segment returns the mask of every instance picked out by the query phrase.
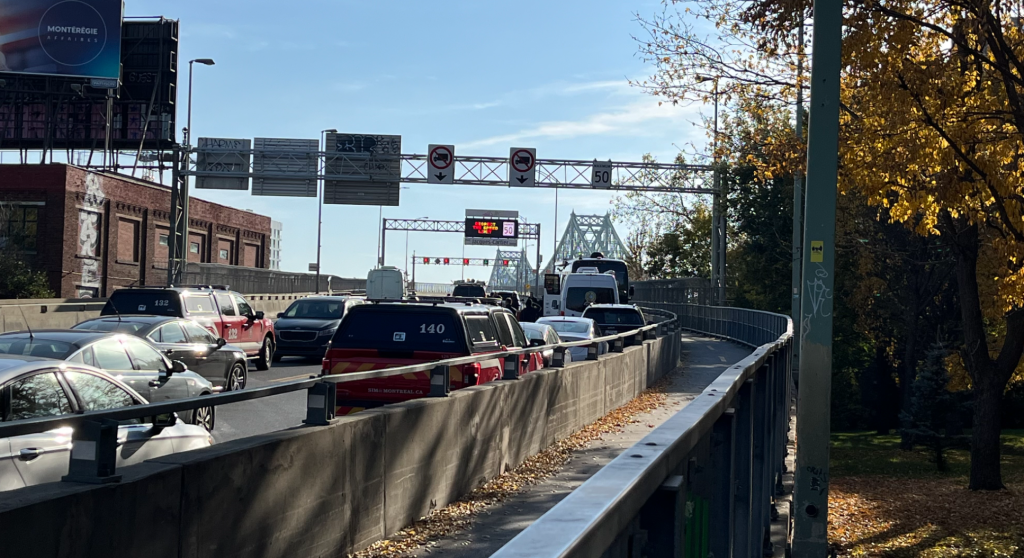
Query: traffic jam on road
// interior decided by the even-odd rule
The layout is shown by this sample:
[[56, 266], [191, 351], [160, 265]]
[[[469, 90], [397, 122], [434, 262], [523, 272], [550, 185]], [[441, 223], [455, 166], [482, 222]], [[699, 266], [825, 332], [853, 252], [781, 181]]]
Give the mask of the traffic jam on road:
[[[319, 375], [335, 375], [391, 368], [589, 339], [644, 326], [644, 313], [618, 296], [629, 296], [628, 280], [619, 261], [595, 259], [589, 265], [546, 277], [544, 300], [514, 292], [487, 292], [483, 284], [457, 281], [448, 296], [420, 296], [407, 290], [401, 270], [381, 267], [368, 273], [366, 291], [298, 299], [271, 321], [241, 294], [221, 285], [119, 289], [110, 296], [99, 315], [65, 330], [29, 330], [0, 334], [0, 422], [66, 415], [241, 390], [255, 382], [277, 382], [306, 377], [260, 379], [261, 374], [286, 358], [319, 364]], [[169, 415], [120, 422], [117, 443], [133, 451], [119, 451], [118, 466], [213, 444], [219, 417], [214, 405]], [[0, 439], [0, 491], [57, 480], [67, 474], [72, 430], [64, 427], [47, 432]], [[429, 395], [430, 372], [419, 372], [337, 384], [337, 414], [342, 415]], [[450, 389], [456, 390], [502, 379], [508, 357], [517, 359], [518, 375], [527, 374], [551, 365], [553, 350], [500, 357], [450, 367]], [[587, 347], [574, 347], [565, 353], [566, 362], [587, 359]], [[299, 421], [288, 418], [271, 429], [295, 426]], [[581, 316], [565, 315], [569, 307], [583, 311]], [[242, 426], [228, 423], [233, 433]], [[247, 419], [228, 413], [241, 423]], [[603, 342], [598, 353], [608, 352]]]

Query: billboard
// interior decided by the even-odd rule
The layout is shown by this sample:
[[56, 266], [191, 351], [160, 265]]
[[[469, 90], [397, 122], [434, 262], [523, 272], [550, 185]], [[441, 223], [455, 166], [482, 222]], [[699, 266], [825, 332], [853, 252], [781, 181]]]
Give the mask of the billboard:
[[122, 0], [0, 0], [0, 72], [92, 78], [120, 79], [121, 30], [123, 7]]

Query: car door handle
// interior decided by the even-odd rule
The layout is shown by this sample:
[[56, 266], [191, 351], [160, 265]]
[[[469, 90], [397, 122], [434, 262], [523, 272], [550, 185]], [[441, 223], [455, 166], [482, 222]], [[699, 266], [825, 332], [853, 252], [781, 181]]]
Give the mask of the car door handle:
[[156, 388], [163, 386], [159, 380], [150, 380], [148, 383], [149, 387]]
[[19, 458], [23, 461], [30, 461], [38, 457], [42, 452], [41, 448], [26, 448], [19, 451]]

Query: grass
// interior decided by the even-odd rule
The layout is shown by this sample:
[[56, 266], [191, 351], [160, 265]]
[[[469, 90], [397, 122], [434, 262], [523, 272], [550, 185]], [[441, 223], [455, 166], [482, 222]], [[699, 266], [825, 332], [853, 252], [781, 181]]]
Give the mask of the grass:
[[840, 556], [866, 556], [887, 558], [922, 557], [999, 557], [1024, 558], [1024, 431], [1003, 431], [1002, 473], [1007, 490], [996, 492], [974, 492], [967, 490], [969, 455], [968, 450], [951, 450], [947, 453], [948, 471], [939, 473], [925, 450], [900, 451], [898, 436], [880, 436], [873, 433], [838, 433], [832, 435], [829, 539]]

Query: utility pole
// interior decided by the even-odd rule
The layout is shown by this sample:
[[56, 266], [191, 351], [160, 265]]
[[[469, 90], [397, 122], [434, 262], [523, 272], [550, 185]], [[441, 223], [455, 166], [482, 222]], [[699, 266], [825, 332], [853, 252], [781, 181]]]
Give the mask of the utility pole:
[[828, 513], [830, 406], [832, 362], [832, 327], [835, 256], [835, 237], [842, 35], [842, 0], [816, 0], [814, 4], [810, 112], [808, 146], [806, 203], [803, 252], [801, 323], [800, 384], [797, 409], [797, 441], [793, 550], [793, 558], [825, 558], [828, 553], [827, 527]]
[[[792, 305], [791, 314], [796, 334], [793, 343], [793, 358], [792, 365], [795, 379], [799, 382], [800, 327], [801, 321], [801, 296], [802, 242], [803, 225], [802, 221], [803, 197], [803, 173], [798, 171], [794, 178], [793, 211], [792, 268]], [[795, 129], [798, 144], [803, 144], [803, 96], [802, 85], [804, 30], [804, 18], [801, 10], [798, 25], [797, 78]]]

